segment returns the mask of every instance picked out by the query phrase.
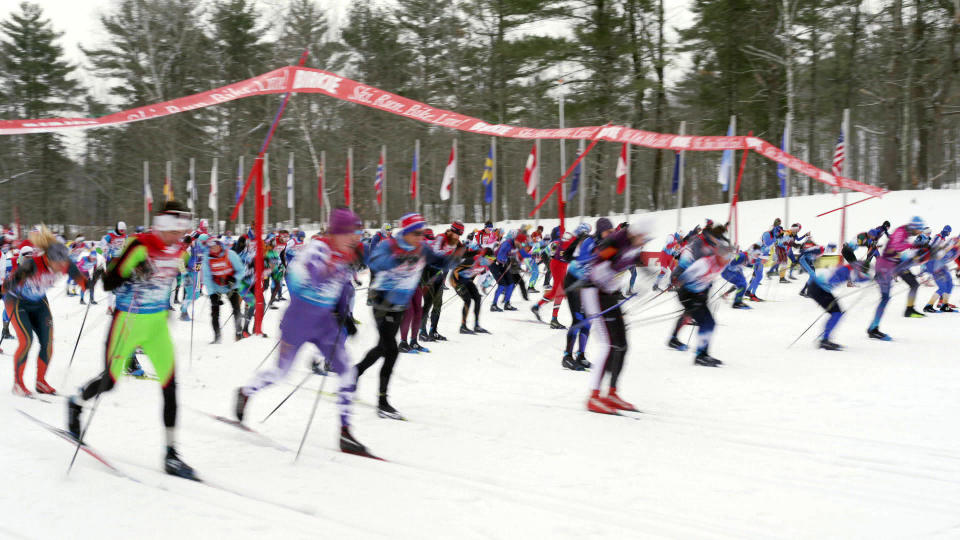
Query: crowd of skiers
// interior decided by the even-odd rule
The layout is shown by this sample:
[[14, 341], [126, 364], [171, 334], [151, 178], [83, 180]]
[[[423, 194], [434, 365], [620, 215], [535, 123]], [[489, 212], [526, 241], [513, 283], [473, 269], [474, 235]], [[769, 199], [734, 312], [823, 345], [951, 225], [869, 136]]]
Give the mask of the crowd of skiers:
[[[609, 414], [636, 409], [617, 393], [628, 345], [625, 307], [632, 298], [649, 298], [651, 293], [635, 291], [638, 269], [647, 268], [650, 228], [643, 220], [615, 225], [608, 218], [546, 233], [542, 227], [495, 228], [492, 222], [469, 233], [458, 220], [437, 235], [419, 214], [407, 214], [394, 229], [387, 225], [372, 235], [365, 233], [358, 217], [345, 207], [333, 210], [324, 231], [307, 239], [303, 231], [272, 230], [262, 238], [262, 273], [257, 275], [257, 240], [252, 230], [238, 236], [211, 233], [204, 219], [194, 228], [191, 214], [177, 201], [168, 201], [156, 216], [152, 228], [129, 235], [123, 221], [97, 242], [79, 236], [69, 243], [38, 226], [23, 242], [5, 241], [0, 267], [5, 301], [3, 338], [16, 339], [14, 393], [30, 396], [22, 378], [34, 336], [40, 344], [35, 391], [41, 394], [57, 393], [44, 378], [52, 355], [53, 318], [45, 292], [67, 275], [67, 295], [79, 295], [81, 303], [97, 304], [93, 291], [99, 281], [108, 293], [111, 318], [102, 373], [68, 399], [68, 432], [82, 439], [81, 415], [87, 406], [125, 374], [143, 375], [136, 355], [148, 356], [163, 390], [168, 472], [190, 478], [194, 472], [177, 455], [175, 431], [177, 408], [174, 350], [167, 325], [168, 312], [179, 310], [181, 320], [190, 321], [201, 296], [209, 297], [213, 343], [221, 343], [221, 305], [229, 303], [235, 340], [249, 337], [256, 304], [254, 289], [259, 279], [268, 295], [267, 310], [289, 300], [280, 325], [279, 350], [273, 365], [256, 373], [235, 394], [234, 414], [242, 423], [248, 403], [258, 391], [285, 378], [302, 346], [315, 346], [323, 360], [312, 362], [315, 373], [339, 375], [340, 445], [343, 452], [370, 455], [350, 431], [350, 410], [358, 378], [380, 361], [377, 413], [384, 418], [405, 419], [388, 399], [392, 373], [400, 354], [430, 353], [424, 344], [446, 341], [439, 328], [446, 289], [462, 299], [460, 334], [489, 334], [480, 323], [483, 301], [491, 294], [490, 312], [515, 311], [514, 292], [529, 300], [544, 274], [542, 297], [529, 308], [536, 320], [566, 333], [561, 367], [576, 371], [593, 370], [587, 410]], [[911, 268], [920, 266], [939, 287], [922, 312], [952, 311], [950, 263], [960, 256], [960, 242], [947, 226], [934, 236], [918, 216], [891, 232], [888, 221], [840, 246], [816, 244], [797, 222], [786, 229], [778, 218], [757, 242], [740, 249], [730, 243], [725, 225], [708, 222], [688, 232], [671, 234], [655, 259], [660, 273], [651, 276], [654, 297], [676, 291], [681, 308], [667, 347], [683, 351], [689, 347], [678, 338], [681, 327], [697, 326], [696, 365], [714, 367], [724, 364], [708, 352], [715, 325], [710, 302], [722, 291], [710, 292], [717, 277], [731, 283], [721, 299], [733, 293], [732, 308], [751, 309], [745, 301], [763, 302], [756, 294], [767, 266], [766, 277], [789, 283], [798, 269], [807, 276], [800, 294], [817, 302], [829, 315], [818, 344], [825, 350], [842, 349], [830, 336], [843, 314], [834, 290], [874, 280], [880, 287], [880, 302], [867, 333], [870, 338], [890, 340], [879, 328], [895, 278], [909, 285], [905, 317], [923, 317], [913, 306], [919, 284]], [[378, 341], [356, 364], [347, 354], [345, 340], [357, 333], [356, 298], [364, 268], [370, 270], [365, 304], [372, 310]], [[593, 366], [584, 352], [591, 332], [601, 335], [606, 350]], [[817, 259], [839, 251], [839, 262], [818, 270]], [[568, 328], [557, 318], [565, 298], [573, 321]], [[549, 323], [540, 310], [552, 303]]]

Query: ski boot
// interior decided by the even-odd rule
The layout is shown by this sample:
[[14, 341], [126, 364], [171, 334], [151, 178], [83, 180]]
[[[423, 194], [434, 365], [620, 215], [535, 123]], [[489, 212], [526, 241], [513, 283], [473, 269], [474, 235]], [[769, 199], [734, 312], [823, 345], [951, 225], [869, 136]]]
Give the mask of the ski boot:
[[10, 333], [9, 328], [9, 323], [5, 323], [3, 329], [2, 334], [2, 338], [5, 339], [17, 339]]
[[611, 387], [605, 400], [611, 407], [618, 410], [631, 411], [637, 411], [636, 407], [632, 404], [620, 398], [616, 392], [616, 389]]
[[81, 305], [85, 305], [86, 303], [82, 295], [79, 301]]
[[81, 432], [81, 424], [80, 419], [82, 411], [82, 406], [79, 402], [77, 396], [71, 396], [68, 400], [67, 405], [68, 413], [67, 415], [68, 419], [67, 423], [68, 431], [73, 437], [79, 440]]
[[779, 283], [784, 284], [789, 284], [790, 282], [788, 279], [784, 278], [780, 278], [779, 281]]
[[668, 347], [669, 347], [678, 351], [684, 351], [688, 350], [688, 346], [675, 337], [672, 337], [668, 343]]
[[436, 329], [434, 327], [430, 333], [430, 340], [436, 342], [443, 341], [447, 341], [446, 337], [438, 333]]
[[378, 416], [382, 418], [401, 420], [406, 420], [401, 414], [388, 403], [386, 394], [381, 394], [378, 402], [377, 411]]
[[922, 318], [926, 316], [915, 310], [913, 306], [910, 306], [905, 309], [904, 317], [909, 318]]
[[735, 309], [753, 309], [748, 305], [741, 301], [739, 301], [734, 303], [733, 302], [732, 307]]
[[16, 380], [12, 389], [12, 394], [23, 397], [30, 397], [32, 394], [26, 387], [22, 380]]
[[249, 397], [244, 393], [243, 388], [237, 388], [236, 393], [235, 407], [234, 412], [236, 417], [239, 422], [242, 422], [244, 417], [245, 409]]
[[411, 351], [410, 347], [405, 340], [401, 340], [399, 344], [398, 345], [398, 351], [401, 353], [408, 353]]
[[940, 309], [940, 311], [946, 313], [951, 312], [955, 312], [956, 310], [949, 304], [943, 304]]
[[543, 322], [539, 312], [540, 306], [539, 304], [535, 304], [530, 308], [532, 313], [533, 313], [537, 320]]
[[493, 312], [501, 312], [504, 310], [495, 304], [492, 304], [490, 308], [490, 311]]
[[136, 356], [135, 352], [130, 358], [128, 362], [126, 370], [126, 374], [135, 377], [144, 377], [145, 373]]
[[192, 321], [188, 313], [184, 311], [182, 311], [180, 316], [179, 319], [181, 321], [188, 322]]
[[417, 342], [413, 341], [410, 346], [411, 348], [411, 352], [429, 353], [431, 351], [430, 350], [424, 347]]
[[210, 343], [213, 344], [217, 344], [221, 343], [221, 333], [219, 330], [215, 330], [214, 340]]
[[489, 334], [491, 333], [487, 330], [483, 328], [478, 324], [475, 324], [473, 331], [476, 334]]
[[588, 369], [592, 367], [592, 363], [587, 360], [583, 352], [578, 352], [576, 359], [576, 363], [581, 366], [585, 369]]
[[329, 369], [327, 363], [314, 359], [311, 363], [311, 369], [313, 373], [321, 376], [325, 376], [329, 373]]
[[348, 454], [366, 457], [374, 457], [367, 449], [366, 447], [354, 438], [347, 426], [342, 426], [341, 428], [339, 446], [341, 451]]
[[928, 304], [923, 308], [923, 312], [928, 313], [937, 313], [937, 312], [936, 308], [935, 310], [932, 304]]
[[868, 336], [873, 339], [878, 339], [884, 341], [892, 341], [892, 338], [888, 335], [882, 332], [877, 327], [868, 329]]
[[56, 390], [45, 381], [46, 380], [39, 377], [35, 384], [35, 389], [37, 394], [56, 395]]
[[756, 302], [762, 302], [763, 300], [755, 295], [754, 293], [749, 293], [746, 295], [751, 301]]
[[694, 364], [709, 367], [717, 367], [723, 364], [721, 361], [712, 357], [704, 351], [702, 351], [697, 354], [694, 361]]
[[423, 341], [427, 342], [432, 341], [432, 340], [429, 335], [424, 328], [419, 331], [418, 337], [419, 341]]
[[537, 290], [535, 287], [531, 286], [526, 290], [530, 293], [539, 293], [542, 291]]
[[165, 471], [167, 474], [189, 480], [199, 481], [192, 467], [184, 463], [172, 446], [167, 446], [167, 451], [165, 461]]
[[503, 309], [505, 311], [516, 311], [519, 309], [509, 303], [505, 303]]
[[551, 329], [558, 329], [563, 330], [567, 329], [567, 327], [559, 322], [559, 320], [555, 317], [551, 319], [550, 326]]
[[570, 353], [565, 353], [562, 360], [561, 364], [563, 368], [569, 369], [575, 371], [582, 371], [585, 369], [578, 364]]
[[827, 339], [821, 339], [819, 344], [819, 348], [830, 351], [837, 351], [842, 350], [842, 346]]
[[610, 414], [614, 415], [617, 414], [616, 409], [614, 409], [608, 401], [601, 397], [598, 390], [594, 390], [587, 402], [587, 411], [603, 414]]
[[475, 333], [475, 332], [469, 329], [465, 323], [463, 323], [460, 328], [459, 332], [461, 333], [459, 334], [466, 334], [471, 335]]

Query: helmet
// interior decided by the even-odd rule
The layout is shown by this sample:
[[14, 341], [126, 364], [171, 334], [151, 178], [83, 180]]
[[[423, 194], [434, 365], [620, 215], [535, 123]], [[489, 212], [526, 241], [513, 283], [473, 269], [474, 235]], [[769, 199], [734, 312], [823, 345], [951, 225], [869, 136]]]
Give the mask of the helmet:
[[115, 230], [118, 232], [122, 232], [127, 230], [127, 226], [125, 222], [123, 221], [118, 221]]
[[135, 228], [135, 232], [139, 234], [139, 233], [143, 233], [145, 231], [144, 226], [138, 226]]
[[942, 230], [941, 235], [944, 236], [948, 236], [952, 231], [952, 229], [950, 225], [945, 225]]
[[575, 230], [575, 233], [578, 237], [582, 234], [589, 234], [591, 231], [591, 226], [587, 223], [580, 223]]
[[918, 216], [914, 216], [907, 225], [907, 228], [916, 231], [922, 230], [927, 226], [922, 218]]

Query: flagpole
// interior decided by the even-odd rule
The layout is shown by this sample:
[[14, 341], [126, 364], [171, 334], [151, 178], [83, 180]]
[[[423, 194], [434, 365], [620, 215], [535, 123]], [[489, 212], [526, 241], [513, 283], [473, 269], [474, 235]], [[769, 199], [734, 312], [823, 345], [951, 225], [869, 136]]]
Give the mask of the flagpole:
[[415, 143], [414, 161], [416, 166], [416, 178], [414, 186], [415, 203], [414, 208], [414, 212], [419, 213], [421, 212], [421, 184], [420, 186], [421, 178], [420, 172], [421, 167], [420, 160], [420, 140], [416, 138]]
[[[238, 219], [237, 223], [238, 225], [236, 233], [239, 236], [244, 234], [247, 232], [243, 230], [244, 224], [244, 201], [240, 201], [238, 213]], [[240, 180], [242, 177], [244, 169], [244, 155], [239, 156], [238, 180]]]
[[454, 152], [454, 173], [452, 183], [452, 203], [450, 209], [450, 220], [459, 219], [457, 215], [458, 189], [458, 184], [457, 171], [459, 163], [458, 146], [458, 138], [454, 138], [453, 144]]
[[352, 213], [354, 206], [354, 201], [355, 197], [353, 191], [353, 151], [352, 146], [348, 148], [347, 165], [347, 175], [348, 177], [346, 181], [348, 184], [347, 189], [350, 196], [348, 206]]
[[[682, 226], [682, 212], [683, 204], [684, 182], [684, 153], [681, 149], [680, 154], [678, 168], [678, 187], [676, 205], [677, 203], [677, 230], [680, 230]], [[685, 135], [686, 121], [681, 121], [678, 135]]]
[[[624, 201], [624, 221], [629, 221], [631, 197], [631, 163], [632, 145], [627, 144], [627, 153], [625, 162], [626, 168], [625, 196]], [[632, 127], [628, 125], [627, 128]]]
[[269, 153], [264, 153], [263, 155], [261, 177], [262, 175], [261, 190], [261, 194], [264, 187], [269, 190], [265, 195], [266, 195], [263, 202], [263, 222], [266, 227], [270, 227], [269, 209], [270, 207], [268, 203], [272, 201], [271, 192], [272, 194], [272, 187], [270, 183], [269, 162]]
[[382, 176], [381, 181], [382, 202], [381, 207], [381, 225], [386, 224], [387, 222], [387, 148], [385, 144], [381, 147], [381, 154], [383, 162]]
[[294, 184], [295, 180], [294, 175], [294, 154], [292, 151], [289, 155], [288, 164], [288, 180], [287, 184], [288, 204], [290, 212], [290, 228], [292, 229], [296, 227], [295, 213], [295, 199]]
[[[565, 101], [563, 88], [560, 88], [559, 97], [559, 128], [562, 130], [565, 126]], [[562, 171], [566, 170], [565, 143], [566, 139], [560, 137], [559, 141], [560, 169]], [[582, 175], [581, 174], [580, 182], [582, 186], [583, 180]], [[562, 86], [563, 82], [562, 79], [558, 81]], [[582, 207], [581, 210], [581, 223], [583, 219], [582, 214]]]
[[171, 196], [173, 192], [172, 187], [172, 162], [168, 160], [165, 165], [165, 172], [166, 174], [164, 186], [164, 195], [165, 201], [170, 200], [174, 197]]
[[[535, 142], [536, 160], [534, 172], [537, 183], [539, 185], [540, 169], [540, 139], [536, 139]], [[535, 226], [539, 226], [540, 217], [540, 213], [539, 208], [535, 213]], [[534, 193], [534, 198], [536, 195], [536, 190]], [[561, 198], [563, 196], [561, 193]], [[562, 187], [561, 190], [562, 193]]]
[[325, 149], [320, 152], [319, 170], [318, 173], [318, 181], [324, 182], [317, 188], [321, 190], [320, 197], [320, 214], [321, 224], [325, 224], [327, 222], [325, 214], [328, 212], [328, 203], [326, 194], [325, 175], [326, 177], [325, 160]]
[[[581, 162], [581, 172], [579, 182], [580, 184], [578, 188], [579, 204], [579, 211], [581, 218], [581, 223], [585, 222], [585, 196], [587, 175], [586, 172], [586, 159], [584, 158]], [[583, 154], [585, 146], [585, 140], [580, 138], [578, 146], [578, 154]]]
[[498, 181], [496, 172], [497, 152], [496, 137], [492, 135], [491, 140], [492, 170], [491, 172], [492, 194], [491, 210], [490, 214], [492, 223], [496, 224], [497, 220], [497, 201]]
[[218, 217], [218, 213], [219, 203], [218, 199], [219, 191], [217, 184], [218, 158], [214, 156], [211, 174], [211, 194], [213, 201], [213, 231], [219, 234], [220, 233]]
[[149, 228], [150, 224], [149, 219], [150, 216], [148, 202], [146, 197], [149, 184], [149, 161], [144, 161], [143, 164], [144, 197], [144, 217], [143, 221], [145, 229]]
[[[847, 107], [843, 112], [842, 129], [842, 134], [845, 146], [844, 151], [844, 155], [852, 155], [851, 147], [852, 137], [849, 136], [850, 110]], [[841, 187], [842, 197], [842, 203], [843, 209], [841, 213], [840, 239], [839, 240], [838, 246], [842, 246], [845, 238], [846, 212], [847, 202], [847, 189]]]
[[193, 215], [192, 219], [195, 224], [199, 213], [197, 206], [197, 202], [195, 197], [196, 189], [195, 164], [195, 158], [189, 158], [189, 186], [188, 195], [189, 207]]
[[[788, 226], [791, 222], [789, 216], [790, 185], [791, 171], [791, 167], [783, 167], [784, 173], [784, 227]], [[789, 111], [786, 118], [785, 134], [784, 134], [783, 151], [788, 154], [790, 153], [792, 134], [792, 115]]]

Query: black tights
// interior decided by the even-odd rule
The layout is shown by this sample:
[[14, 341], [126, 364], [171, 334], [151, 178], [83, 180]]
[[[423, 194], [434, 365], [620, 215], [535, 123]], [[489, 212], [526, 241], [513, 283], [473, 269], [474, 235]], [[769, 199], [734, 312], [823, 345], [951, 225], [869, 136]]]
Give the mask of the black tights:
[[384, 361], [380, 371], [379, 391], [382, 399], [387, 395], [390, 378], [399, 353], [396, 338], [403, 316], [403, 312], [399, 312], [374, 309], [374, 315], [379, 335], [379, 340], [376, 346], [367, 353], [363, 359], [357, 366], [357, 374], [358, 378], [378, 360], [382, 357]]
[[604, 364], [604, 371], [610, 373], [610, 388], [616, 388], [619, 376], [622, 370], [627, 350], [627, 335], [625, 322], [621, 307], [616, 305], [623, 300], [617, 295], [603, 292], [598, 292], [600, 312], [607, 311], [598, 317], [607, 331], [609, 342], [609, 349], [607, 358]]
[[[211, 314], [213, 329], [215, 334], [220, 334], [220, 305], [223, 303], [219, 293], [214, 293], [210, 295], [211, 307]], [[239, 332], [241, 327], [240, 314], [240, 301], [239, 294], [235, 291], [231, 291], [227, 296], [231, 305], [234, 321], [235, 331]]]
[[474, 302], [475, 325], [479, 325], [479, 317], [481, 300], [481, 296], [476, 286], [471, 279], [463, 279], [456, 280], [456, 293], [463, 299], [464, 303], [462, 310], [462, 324], [466, 326], [471, 300]]
[[429, 319], [431, 331], [436, 331], [440, 316], [443, 299], [443, 275], [439, 275], [432, 279], [424, 289], [423, 296], [423, 307], [421, 319], [420, 330], [426, 333]]

